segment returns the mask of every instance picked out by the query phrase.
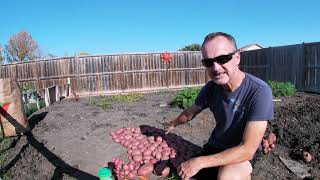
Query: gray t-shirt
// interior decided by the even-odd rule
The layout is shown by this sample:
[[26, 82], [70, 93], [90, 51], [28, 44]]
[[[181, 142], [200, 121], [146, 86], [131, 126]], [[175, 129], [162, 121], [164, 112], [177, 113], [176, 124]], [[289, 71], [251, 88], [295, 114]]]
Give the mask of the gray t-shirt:
[[195, 101], [195, 105], [201, 110], [208, 108], [213, 112], [214, 117], [216, 120], [216, 126], [212, 132], [208, 142], [213, 147], [221, 149], [225, 149], [239, 145], [242, 141], [244, 129], [248, 121], [265, 121], [274, 119], [274, 113], [271, 88], [262, 80], [247, 73], [245, 73], [245, 77], [242, 83], [235, 91], [231, 92], [225, 91], [222, 86], [215, 84], [214, 81], [209, 81], [201, 90]]

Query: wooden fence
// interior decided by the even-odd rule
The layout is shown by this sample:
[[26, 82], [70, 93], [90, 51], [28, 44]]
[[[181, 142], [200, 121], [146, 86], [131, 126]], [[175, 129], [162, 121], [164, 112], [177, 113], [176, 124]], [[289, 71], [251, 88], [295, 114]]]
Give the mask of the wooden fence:
[[[22, 86], [31, 85], [36, 89], [42, 89], [56, 85], [63, 86], [67, 84], [69, 78], [72, 91], [80, 95], [116, 93], [138, 91], [145, 91], [202, 85], [209, 80], [204, 69], [201, 64], [201, 60], [202, 56], [200, 52], [177, 52], [172, 54], [173, 58], [168, 67], [160, 59], [160, 53], [134, 54], [103, 55], [95, 56], [70, 57], [55, 59], [38, 60], [27, 62], [2, 65], [0, 69], [0, 78], [17, 78]], [[295, 84], [300, 91], [307, 91], [320, 93], [320, 43], [309, 43], [304, 44], [276, 47], [244, 52], [241, 53], [241, 69], [259, 77], [264, 80], [290, 81]]]
[[208, 79], [204, 69], [201, 64], [201, 53], [197, 52], [179, 52], [172, 53], [173, 59], [170, 64], [167, 65], [160, 60], [160, 53], [138, 54], [105, 55], [97, 56], [72, 57], [57, 59], [50, 59], [3, 65], [0, 70], [0, 78], [14, 77], [18, 79], [22, 86], [31, 85], [36, 89], [41, 89], [55, 85], [64, 85], [68, 84], [68, 78], [70, 79], [72, 91], [80, 95], [113, 93], [139, 91], [146, 91], [173, 88], [178, 88], [205, 84]]
[[320, 42], [316, 43], [306, 43], [302, 44], [285, 46], [268, 48], [258, 50], [243, 52], [241, 55], [241, 68], [245, 71], [255, 75], [266, 81], [271, 80], [285, 82], [291, 82], [295, 85], [298, 90], [302, 91], [320, 93]]

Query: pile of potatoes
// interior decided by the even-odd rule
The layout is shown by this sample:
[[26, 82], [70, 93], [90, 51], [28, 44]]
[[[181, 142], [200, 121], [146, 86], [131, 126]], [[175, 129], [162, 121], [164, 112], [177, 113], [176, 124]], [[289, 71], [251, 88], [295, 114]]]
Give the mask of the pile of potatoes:
[[189, 159], [201, 150], [200, 148], [183, 139], [183, 138], [172, 133], [166, 134], [164, 130], [144, 125], [139, 127], [131, 127], [121, 128], [110, 133], [111, 134], [113, 141], [120, 144], [128, 149], [127, 154], [129, 162], [114, 158], [111, 163], [114, 167], [114, 171], [118, 179], [134, 179], [139, 176], [143, 176], [146, 177], [153, 173], [157, 175], [165, 177], [169, 175], [171, 171], [179, 166], [183, 162]]

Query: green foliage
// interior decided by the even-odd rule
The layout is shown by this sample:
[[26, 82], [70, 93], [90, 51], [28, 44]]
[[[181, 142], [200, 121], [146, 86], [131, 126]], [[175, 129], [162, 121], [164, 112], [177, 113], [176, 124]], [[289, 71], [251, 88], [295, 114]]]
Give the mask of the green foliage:
[[198, 44], [192, 44], [188, 45], [178, 51], [200, 51], [201, 50], [201, 46]]
[[[11, 146], [13, 142], [14, 138], [12, 137], [5, 137], [5, 138], [1, 140], [0, 145], [0, 164], [3, 164], [6, 159], [7, 153], [7, 151]], [[0, 176], [0, 178], [4, 179], [8, 179], [7, 178], [8, 175], [6, 171], [1, 171]]]
[[111, 105], [110, 99], [109, 99], [105, 97], [101, 97], [98, 99], [90, 102], [90, 104], [95, 106], [98, 107], [102, 108], [104, 110], [112, 108], [112, 103]]
[[297, 90], [296, 89], [294, 85], [290, 82], [284, 82], [272, 81], [268, 81], [268, 84], [271, 86], [273, 94], [274, 97], [287, 96], [291, 96], [295, 94]]
[[116, 102], [127, 103], [139, 101], [141, 101], [144, 99], [144, 95], [140, 93], [129, 93], [131, 94], [121, 95], [116, 95], [107, 97], [105, 96], [101, 96], [97, 99], [92, 101], [90, 99], [90, 104], [101, 108], [105, 110], [108, 109], [112, 108], [112, 103]]
[[177, 173], [175, 172], [173, 173], [172, 173], [170, 177], [167, 177], [163, 180], [181, 180], [181, 179]]
[[24, 93], [34, 90], [32, 86], [30, 85], [26, 85], [22, 87], [22, 90]]
[[172, 103], [175, 106], [177, 106], [181, 108], [187, 108], [191, 107], [195, 100], [201, 89], [201, 87], [194, 87], [192, 88], [186, 88], [182, 90], [177, 94]]
[[[29, 104], [24, 104], [24, 107], [26, 115], [29, 116], [33, 113], [37, 111], [38, 111], [37, 103], [27, 103]], [[40, 99], [39, 102], [39, 109], [41, 109], [45, 107], [46, 107], [46, 105], [43, 99]]]
[[126, 102], [124, 103], [133, 102], [140, 101], [144, 100], [144, 95], [140, 93], [128, 93], [130, 94], [122, 95], [116, 95], [111, 97], [112, 101], [119, 102]]

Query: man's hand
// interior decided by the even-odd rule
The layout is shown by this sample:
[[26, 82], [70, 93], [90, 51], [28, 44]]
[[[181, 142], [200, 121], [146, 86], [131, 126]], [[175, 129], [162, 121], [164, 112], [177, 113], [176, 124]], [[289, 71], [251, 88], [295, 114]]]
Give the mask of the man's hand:
[[164, 128], [166, 132], [165, 134], [167, 134], [173, 130], [176, 126], [176, 125], [175, 121], [168, 121], [170, 122], [166, 122], [162, 125], [164, 125]]
[[195, 157], [197, 158], [193, 158], [183, 163], [179, 166], [177, 170], [178, 170], [178, 174], [183, 180], [187, 180], [191, 177], [197, 174], [201, 169], [201, 162], [200, 158], [202, 157]]
[[262, 141], [263, 151], [266, 155], [267, 153], [272, 151], [275, 147], [276, 143], [276, 137], [274, 133], [270, 133], [265, 139], [264, 137]]

